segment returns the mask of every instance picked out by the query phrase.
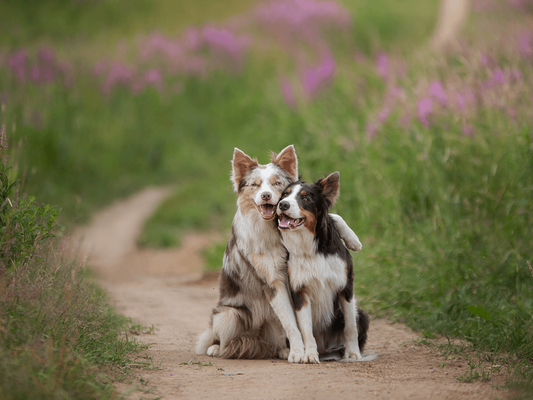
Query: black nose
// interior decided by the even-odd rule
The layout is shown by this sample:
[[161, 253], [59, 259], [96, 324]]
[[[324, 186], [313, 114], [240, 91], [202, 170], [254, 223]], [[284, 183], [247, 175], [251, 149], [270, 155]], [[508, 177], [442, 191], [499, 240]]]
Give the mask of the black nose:
[[267, 201], [269, 201], [271, 198], [271, 193], [267, 192], [263, 192], [261, 195], [262, 200]]
[[281, 201], [279, 204], [279, 208], [281, 211], [285, 211], [289, 209], [290, 208], [290, 204], [286, 201]]

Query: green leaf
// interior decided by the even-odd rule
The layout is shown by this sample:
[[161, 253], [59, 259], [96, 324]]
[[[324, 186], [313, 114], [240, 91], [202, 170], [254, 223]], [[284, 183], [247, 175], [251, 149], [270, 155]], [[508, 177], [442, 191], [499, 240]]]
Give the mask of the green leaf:
[[480, 306], [469, 305], [468, 304], [467, 309], [472, 315], [478, 316], [487, 321], [492, 319], [491, 315], [482, 307]]

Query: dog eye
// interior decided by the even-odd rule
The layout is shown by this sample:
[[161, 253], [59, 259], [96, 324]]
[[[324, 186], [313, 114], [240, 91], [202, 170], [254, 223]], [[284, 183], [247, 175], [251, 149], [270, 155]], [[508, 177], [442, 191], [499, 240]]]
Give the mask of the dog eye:
[[252, 183], [251, 186], [256, 187], [260, 186], [256, 183]]
[[301, 196], [302, 200], [307, 202], [308, 200], [307, 196], [302, 196], [302, 198]]
[[276, 186], [280, 186], [281, 184], [281, 182], [275, 182], [274, 185]]

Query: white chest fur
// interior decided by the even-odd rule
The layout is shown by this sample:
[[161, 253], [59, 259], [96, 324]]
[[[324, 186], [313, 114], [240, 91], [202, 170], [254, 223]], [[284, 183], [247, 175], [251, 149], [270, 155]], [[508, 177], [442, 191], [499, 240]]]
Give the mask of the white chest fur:
[[238, 232], [237, 237], [237, 241], [238, 247], [253, 265], [260, 276], [270, 283], [280, 279], [285, 280], [286, 250], [282, 243], [274, 221], [264, 221], [259, 215], [259, 213], [251, 213], [245, 216], [238, 211], [234, 219], [234, 229]]
[[334, 255], [324, 255], [317, 252], [314, 237], [307, 229], [299, 229], [299, 230], [282, 233], [282, 242], [290, 253], [288, 265], [291, 288], [296, 292], [305, 286], [305, 293], [309, 296], [313, 317], [313, 323], [315, 327], [329, 325], [333, 314], [333, 301], [338, 292], [344, 288], [347, 282], [346, 265], [342, 258]]

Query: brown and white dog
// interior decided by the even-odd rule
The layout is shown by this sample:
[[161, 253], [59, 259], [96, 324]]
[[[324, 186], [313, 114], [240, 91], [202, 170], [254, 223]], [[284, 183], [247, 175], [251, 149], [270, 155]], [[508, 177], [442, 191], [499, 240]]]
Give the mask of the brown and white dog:
[[353, 290], [354, 278], [353, 263], [349, 252], [342, 243], [340, 234], [328, 210], [334, 204], [339, 193], [339, 173], [334, 173], [310, 185], [300, 181], [292, 183], [284, 191], [277, 209], [282, 242], [289, 252], [288, 267], [289, 280], [298, 324], [305, 346], [305, 353], [301, 362], [308, 363], [319, 363], [319, 355], [328, 359], [362, 360], [361, 352], [365, 346], [369, 324], [369, 317], [363, 311], [357, 308]]
[[[292, 144], [277, 154], [273, 153], [269, 164], [263, 166], [238, 149], [234, 150], [231, 179], [235, 190], [238, 194], [237, 209], [232, 226], [232, 235], [226, 247], [220, 279], [220, 299], [211, 316], [210, 326], [199, 336], [195, 353], [226, 358], [270, 358], [276, 356], [294, 362], [301, 362], [304, 355], [304, 345], [298, 328], [290, 295], [287, 268], [288, 253], [283, 245], [277, 228], [276, 207], [283, 191], [290, 184], [298, 180], [298, 161]], [[362, 246], [354, 232], [349, 228], [341, 217], [331, 215], [348, 248], [358, 251]], [[286, 338], [290, 343], [289, 351]]]

